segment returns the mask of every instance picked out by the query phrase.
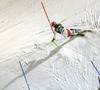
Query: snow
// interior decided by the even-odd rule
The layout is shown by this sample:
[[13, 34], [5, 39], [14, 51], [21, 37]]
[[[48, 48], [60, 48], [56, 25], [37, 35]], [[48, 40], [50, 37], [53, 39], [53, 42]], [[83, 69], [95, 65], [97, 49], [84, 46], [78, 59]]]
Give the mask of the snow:
[[[98, 74], [91, 63], [92, 60], [100, 72], [100, 32], [99, 34], [100, 28], [100, 0], [65, 0], [60, 1], [58, 0], [49, 0], [51, 1], [43, 0], [0, 0], [0, 90], [28, 90], [26, 83], [19, 64], [19, 61], [21, 61], [24, 70], [26, 75], [26, 77], [30, 87], [30, 90], [97, 90], [99, 86], [98, 78]], [[59, 47], [58, 47], [52, 43], [51, 44], [52, 37], [53, 39], [53, 34], [46, 17], [42, 7], [41, 2], [43, 2], [48, 15], [50, 19], [50, 21], [55, 21], [59, 22], [69, 17], [75, 13], [78, 13], [62, 23], [65, 28], [77, 28], [89, 30], [92, 30], [92, 33], [85, 33], [85, 37], [79, 37], [67, 38], [67, 39], [57, 34], [57, 38], [56, 42]]]

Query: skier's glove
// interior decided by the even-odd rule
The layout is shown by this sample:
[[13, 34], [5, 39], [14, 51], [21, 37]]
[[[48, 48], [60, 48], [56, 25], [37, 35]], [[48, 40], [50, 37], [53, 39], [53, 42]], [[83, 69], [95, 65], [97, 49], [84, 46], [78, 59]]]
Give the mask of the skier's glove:
[[53, 38], [52, 42], [54, 42], [56, 40]]

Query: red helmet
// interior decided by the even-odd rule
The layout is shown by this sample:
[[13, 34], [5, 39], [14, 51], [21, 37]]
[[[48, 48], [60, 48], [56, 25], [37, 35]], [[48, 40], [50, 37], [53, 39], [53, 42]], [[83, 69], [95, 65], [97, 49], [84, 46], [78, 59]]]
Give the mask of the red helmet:
[[57, 25], [57, 24], [54, 20], [51, 24], [52, 27], [56, 27], [54, 26]]

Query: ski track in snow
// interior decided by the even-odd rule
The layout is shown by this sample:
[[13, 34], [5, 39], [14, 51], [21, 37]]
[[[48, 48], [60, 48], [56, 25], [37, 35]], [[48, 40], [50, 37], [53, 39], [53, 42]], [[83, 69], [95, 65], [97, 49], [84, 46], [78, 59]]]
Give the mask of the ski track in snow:
[[[18, 62], [21, 61], [27, 78], [28, 79], [31, 90], [86, 90], [95, 90], [99, 87], [99, 83], [97, 79], [98, 77], [97, 73], [94, 68], [91, 64], [91, 60], [95, 63], [99, 71], [100, 65], [99, 67], [100, 49], [100, 33], [99, 35], [100, 27], [100, 11], [99, 7], [100, 3], [99, 0], [91, 0], [87, 1], [87, 0], [81, 2], [78, 0], [68, 1], [70, 0], [59, 2], [58, 0], [52, 1], [54, 0], [48, 1], [44, 0], [45, 7], [50, 19], [51, 20], [55, 20], [58, 22], [71, 15], [76, 12], [79, 12], [76, 16], [69, 19], [62, 24], [66, 27], [71, 28], [91, 29], [94, 33], [85, 33], [85, 37], [75, 36], [66, 40], [67, 39], [64, 39], [58, 35], [57, 41], [58, 47], [57, 47], [49, 41], [52, 39], [53, 35], [46, 18], [41, 5], [41, 0], [35, 1], [30, 0], [30, 2], [27, 0], [15, 1], [17, 0], [11, 1], [13, 0], [6, 0], [4, 1], [2, 0], [0, 4], [1, 11], [0, 34], [0, 47], [1, 45], [0, 54], [0, 89], [3, 90], [26, 90], [26, 84], [25, 82]], [[54, 9], [51, 8], [56, 8], [56, 12]], [[80, 6], [80, 2], [81, 4], [83, 6]], [[61, 11], [61, 13], [58, 12]], [[76, 3], [75, 5], [73, 4]], [[64, 12], [66, 11], [67, 13]]]
[[[29, 73], [31, 70], [32, 70], [46, 61], [50, 58], [54, 56], [56, 54], [57, 54], [58, 51], [67, 43], [73, 40], [73, 38], [74, 40], [76, 36], [73, 37], [68, 41], [64, 43], [58, 47], [52, 50], [48, 56], [43, 59], [37, 60], [39, 61], [34, 61], [28, 62], [27, 66], [28, 64], [28, 67], [26, 71], [25, 69], [25, 74]], [[5, 88], [8, 86], [17, 79], [23, 76], [23, 74], [17, 77], [13, 80], [7, 85], [6, 84]], [[32, 52], [33, 53], [32, 51], [31, 55], [29, 54], [30, 56], [27, 57], [29, 58], [31, 56], [32, 56]], [[22, 57], [21, 55], [20, 57]], [[26, 56], [25, 58], [27, 58]]]

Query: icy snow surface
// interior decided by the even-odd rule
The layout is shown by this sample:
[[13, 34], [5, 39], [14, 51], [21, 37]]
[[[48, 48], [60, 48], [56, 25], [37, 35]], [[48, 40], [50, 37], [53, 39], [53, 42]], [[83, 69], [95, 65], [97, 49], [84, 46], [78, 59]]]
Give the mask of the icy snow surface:
[[[100, 28], [100, 0], [0, 0], [0, 90], [28, 90], [26, 83], [19, 64], [19, 61], [21, 61], [23, 67], [29, 84], [31, 90], [97, 90], [99, 86], [98, 78], [98, 74], [91, 63], [92, 60], [100, 72], [100, 32], [99, 34]], [[64, 27], [69, 29], [72, 28], [78, 28], [83, 29], [90, 30], [94, 31], [91, 33], [85, 33], [85, 37], [79, 37], [67, 38], [67, 39], [57, 34], [57, 38], [56, 43], [57, 43], [59, 47], [58, 47], [52, 43], [51, 44], [52, 37], [53, 39], [53, 34], [48, 22], [41, 4], [41, 2], [43, 2], [46, 10], [50, 19], [50, 21], [54, 21], [59, 22], [72, 15], [75, 13], [77, 13], [76, 15], [68, 19], [62, 23]]]

